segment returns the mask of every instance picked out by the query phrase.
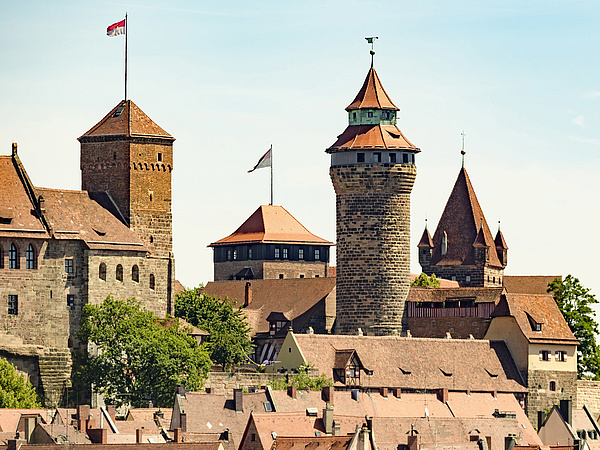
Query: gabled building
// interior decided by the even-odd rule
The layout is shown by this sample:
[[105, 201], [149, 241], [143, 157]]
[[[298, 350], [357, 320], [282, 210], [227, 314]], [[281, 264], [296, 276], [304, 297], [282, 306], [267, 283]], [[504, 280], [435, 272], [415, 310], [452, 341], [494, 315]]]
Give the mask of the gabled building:
[[492, 315], [492, 320], [484, 339], [502, 339], [508, 347], [520, 372], [528, 387], [526, 409], [531, 422], [539, 427], [537, 412], [547, 410], [564, 398], [577, 399], [577, 340], [560, 312], [552, 295], [510, 294], [503, 295]]
[[545, 445], [552, 445], [579, 446], [579, 448], [587, 450], [596, 450], [600, 449], [600, 426], [589, 409], [585, 406], [581, 409], [576, 409], [572, 408], [572, 400], [565, 399], [560, 401], [560, 406], [554, 405], [545, 419], [540, 426], [538, 433], [541, 439]]
[[239, 280], [328, 277], [329, 249], [332, 243], [311, 233], [286, 210], [282, 206], [270, 205], [262, 205], [232, 234], [209, 245], [214, 249], [214, 281]]
[[145, 308], [162, 317], [173, 310], [174, 259], [172, 254], [171, 203], [172, 137], [159, 127], [131, 101], [122, 101], [94, 127], [78, 139], [81, 143], [82, 191], [41, 188], [33, 184], [19, 158], [16, 143], [10, 156], [0, 156], [0, 298], [5, 306], [0, 309], [0, 354], [28, 375], [49, 406], [57, 406], [70, 382], [71, 350], [80, 348], [77, 336], [83, 306], [87, 303], [100, 304], [109, 294], [121, 298], [137, 297]]
[[493, 287], [502, 286], [504, 270], [507, 264], [507, 246], [500, 229], [494, 239], [492, 235], [465, 168], [462, 167], [446, 205], [433, 237], [433, 239], [426, 227], [418, 245], [419, 253], [419, 261], [423, 272], [429, 275], [434, 273], [439, 277], [459, 281], [462, 286], [474, 286]]

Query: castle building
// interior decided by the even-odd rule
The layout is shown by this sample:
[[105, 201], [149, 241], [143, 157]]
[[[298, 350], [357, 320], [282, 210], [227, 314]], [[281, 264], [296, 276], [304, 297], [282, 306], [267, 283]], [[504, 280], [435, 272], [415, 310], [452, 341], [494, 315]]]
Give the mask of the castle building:
[[312, 234], [283, 207], [274, 205], [262, 205], [232, 234], [209, 245], [214, 249], [214, 281], [235, 280], [301, 278], [312, 278], [327, 277], [329, 273], [329, 248], [333, 243]]
[[99, 304], [110, 294], [118, 298], [135, 297], [147, 309], [162, 317], [173, 310], [174, 259], [171, 250], [171, 200], [172, 138], [155, 124], [131, 101], [122, 101], [89, 132], [80, 137], [83, 191], [40, 188], [32, 183], [18, 155], [17, 145], [13, 144], [12, 155], [0, 157], [0, 294], [4, 307], [0, 307], [0, 355], [28, 374], [32, 383], [45, 398], [48, 407], [59, 405], [70, 382], [71, 351], [81, 348], [77, 337], [83, 306], [88, 303]]
[[398, 109], [387, 94], [372, 64], [362, 87], [356, 97], [347, 108], [349, 125], [333, 144], [326, 151], [331, 157], [330, 175], [336, 195], [337, 269], [337, 289], [336, 334], [356, 334], [358, 328], [369, 335], [386, 335], [400, 333], [407, 328], [404, 316], [405, 303], [410, 287], [410, 195], [416, 176], [415, 156], [420, 150], [411, 143], [396, 126]]
[[507, 246], [500, 229], [493, 238], [465, 168], [461, 167], [459, 174], [432, 239], [426, 227], [418, 245], [419, 253], [419, 262], [424, 273], [460, 282], [463, 286], [478, 287], [497, 287], [503, 284], [504, 269], [507, 264]]

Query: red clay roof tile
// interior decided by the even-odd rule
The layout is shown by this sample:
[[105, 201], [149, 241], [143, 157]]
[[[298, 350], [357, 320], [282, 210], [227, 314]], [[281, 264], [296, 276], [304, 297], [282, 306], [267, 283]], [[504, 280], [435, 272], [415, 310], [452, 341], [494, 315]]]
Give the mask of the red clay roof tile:
[[421, 151], [409, 141], [395, 125], [385, 125], [375, 124], [373, 125], [351, 125], [342, 133], [331, 147], [326, 150], [330, 153], [339, 151], [365, 149], [374, 150], [378, 149], [387, 150], [399, 150], [406, 149], [416, 153]]
[[364, 108], [381, 109], [390, 109], [398, 111], [399, 109], [393, 103], [385, 91], [375, 69], [371, 67], [359, 92], [351, 104], [346, 109], [347, 111]]

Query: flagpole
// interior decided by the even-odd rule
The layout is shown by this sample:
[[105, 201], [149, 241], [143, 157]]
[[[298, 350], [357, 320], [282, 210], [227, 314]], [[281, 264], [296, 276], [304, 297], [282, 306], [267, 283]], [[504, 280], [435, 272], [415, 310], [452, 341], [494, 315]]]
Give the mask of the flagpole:
[[125, 101], [127, 101], [127, 49], [128, 45], [127, 40], [128, 31], [127, 22], [127, 12], [125, 15], [125, 80], [124, 78], [125, 86]]
[[271, 146], [271, 203], [269, 204], [273, 205], [274, 204], [273, 201], [273, 157], [272, 144]]

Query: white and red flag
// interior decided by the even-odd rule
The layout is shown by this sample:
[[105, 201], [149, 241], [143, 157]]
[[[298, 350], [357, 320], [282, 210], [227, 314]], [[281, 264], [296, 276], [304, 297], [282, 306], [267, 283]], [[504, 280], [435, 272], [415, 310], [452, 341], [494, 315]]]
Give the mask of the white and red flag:
[[125, 34], [125, 28], [126, 24], [125, 19], [121, 21], [110, 25], [107, 29], [107, 35], [113, 37], [111, 36], [116, 36], [120, 35]]
[[258, 162], [254, 167], [254, 168], [248, 171], [248, 173], [249, 173], [257, 169], [268, 167], [272, 167], [272, 159], [271, 155], [272, 149], [272, 145], [271, 148], [260, 158]]

